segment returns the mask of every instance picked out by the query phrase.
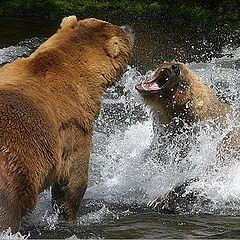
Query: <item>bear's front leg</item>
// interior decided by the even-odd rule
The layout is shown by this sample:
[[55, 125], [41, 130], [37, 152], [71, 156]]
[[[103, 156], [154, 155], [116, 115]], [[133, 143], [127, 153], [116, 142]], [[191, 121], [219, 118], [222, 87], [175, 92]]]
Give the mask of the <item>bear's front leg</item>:
[[55, 181], [52, 186], [52, 199], [53, 209], [58, 210], [59, 212], [59, 220], [65, 222], [74, 223], [84, 195], [88, 185], [89, 173], [89, 164], [90, 154], [92, 142], [92, 135], [85, 132], [75, 130], [67, 132], [64, 144], [62, 156], [62, 163], [61, 171], [60, 180]]
[[76, 221], [76, 217], [79, 209], [85, 192], [87, 188], [88, 182], [88, 173], [89, 165], [87, 160], [84, 164], [80, 160], [81, 164], [76, 164], [71, 170], [71, 175], [68, 181], [56, 182], [52, 186], [52, 201], [53, 209], [59, 211], [59, 221], [62, 222], [74, 223]]

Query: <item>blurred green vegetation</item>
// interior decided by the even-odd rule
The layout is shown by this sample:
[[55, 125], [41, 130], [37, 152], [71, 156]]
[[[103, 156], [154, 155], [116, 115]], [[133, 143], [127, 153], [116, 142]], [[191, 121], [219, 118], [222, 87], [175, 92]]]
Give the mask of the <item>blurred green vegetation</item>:
[[50, 18], [56, 20], [61, 18], [67, 15], [74, 14], [83, 18], [91, 16], [100, 17], [105, 15], [112, 16], [127, 16], [131, 15], [135, 17], [150, 18], [156, 17], [160, 15], [174, 14], [174, 16], [179, 15], [179, 16], [183, 15], [188, 16], [200, 21], [205, 22], [215, 20], [213, 21], [221, 22], [238, 27], [240, 26], [240, 11], [239, 0], [197, 0], [193, 1], [189, 0], [161, 0], [155, 1], [145, 0], [147, 1], [139, 0], [122, 0], [118, 1], [110, 0], [106, 1], [102, 0], [2, 0], [0, 4], [0, 15], [4, 15], [37, 16]]

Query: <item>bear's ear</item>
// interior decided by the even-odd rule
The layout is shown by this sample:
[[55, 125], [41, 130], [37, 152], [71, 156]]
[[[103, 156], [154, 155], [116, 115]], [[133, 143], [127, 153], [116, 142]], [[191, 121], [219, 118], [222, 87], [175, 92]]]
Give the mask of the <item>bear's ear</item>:
[[121, 41], [120, 41], [119, 37], [113, 36], [115, 37], [110, 38], [106, 43], [104, 48], [108, 56], [111, 56], [109, 57], [114, 58], [118, 56], [120, 52], [121, 45]]
[[69, 16], [62, 19], [61, 28], [70, 27], [70, 28], [74, 28], [77, 24], [77, 20], [76, 16], [72, 15], [74, 16]]

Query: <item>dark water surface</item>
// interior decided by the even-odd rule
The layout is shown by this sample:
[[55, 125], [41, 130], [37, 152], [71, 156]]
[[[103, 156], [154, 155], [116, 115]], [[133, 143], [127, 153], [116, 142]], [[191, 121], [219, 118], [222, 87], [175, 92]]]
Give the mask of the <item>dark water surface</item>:
[[55, 33], [58, 26], [58, 24], [49, 20], [45, 19], [33, 18], [27, 18], [5, 17], [0, 17], [0, 48], [7, 47], [11, 45], [15, 45], [20, 42], [26, 39], [29, 39], [35, 37], [43, 38], [44, 37], [48, 37]]
[[[51, 209], [51, 196], [50, 191], [43, 192], [40, 196], [38, 205], [34, 213], [24, 218], [20, 235], [11, 235], [11, 231], [0, 234], [0, 239], [24, 239], [28, 238], [41, 239], [121, 239], [200, 238], [211, 239], [240, 238], [240, 164], [231, 158], [228, 165], [221, 167], [217, 166], [216, 147], [224, 131], [209, 128], [201, 133], [198, 140], [200, 144], [200, 148], [194, 148], [180, 165], [174, 160], [170, 161], [165, 165], [145, 157], [153, 137], [152, 122], [151, 114], [134, 88], [135, 84], [152, 75], [156, 67], [165, 60], [176, 60], [184, 62], [201, 77], [206, 84], [212, 87], [219, 97], [230, 103], [238, 116], [240, 107], [240, 53], [238, 32], [230, 32], [229, 28], [215, 27], [209, 23], [209, 29], [186, 19], [173, 19], [167, 18], [155, 19], [147, 22], [140, 19], [112, 19], [113, 23], [120, 25], [128, 23], [133, 26], [136, 33], [135, 49], [132, 63], [117, 86], [108, 90], [104, 97], [101, 113], [95, 124], [91, 162], [91, 178], [76, 224], [71, 226], [59, 224], [57, 218]], [[27, 56], [35, 49], [48, 37], [56, 31], [58, 23], [42, 19], [28, 18], [0, 17], [0, 65]], [[166, 214], [160, 214], [151, 210], [146, 207], [147, 202], [157, 197], [162, 196], [178, 183], [185, 180], [190, 176], [198, 176], [201, 180], [190, 189], [196, 189], [203, 195], [211, 199], [211, 203], [207, 205], [201, 204], [194, 206], [191, 211], [176, 215]], [[230, 121], [226, 130], [233, 128], [235, 123]], [[172, 145], [164, 151], [177, 151]]]

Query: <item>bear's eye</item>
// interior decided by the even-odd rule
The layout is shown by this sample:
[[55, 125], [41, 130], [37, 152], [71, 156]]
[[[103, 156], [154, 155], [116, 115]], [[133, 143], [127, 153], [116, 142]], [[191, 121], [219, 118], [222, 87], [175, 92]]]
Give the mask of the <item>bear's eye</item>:
[[188, 88], [188, 82], [186, 80], [182, 80], [184, 81], [181, 81], [179, 85], [180, 89], [184, 91], [185, 90]]
[[172, 72], [177, 76], [181, 75], [180, 74], [180, 68], [178, 64], [173, 64], [171, 67]]

